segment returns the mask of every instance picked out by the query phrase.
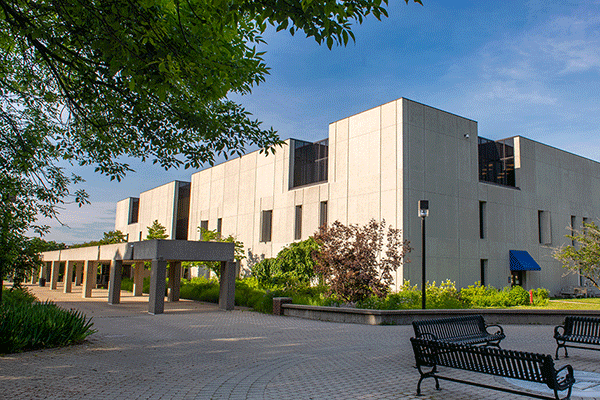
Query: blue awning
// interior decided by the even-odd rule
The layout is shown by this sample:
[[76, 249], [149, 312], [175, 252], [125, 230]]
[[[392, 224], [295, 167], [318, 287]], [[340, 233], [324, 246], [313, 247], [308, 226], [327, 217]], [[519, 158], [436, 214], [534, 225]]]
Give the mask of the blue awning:
[[513, 250], [509, 250], [510, 258], [510, 271], [526, 271], [533, 270], [538, 271], [542, 269], [539, 265], [531, 256], [527, 251]]

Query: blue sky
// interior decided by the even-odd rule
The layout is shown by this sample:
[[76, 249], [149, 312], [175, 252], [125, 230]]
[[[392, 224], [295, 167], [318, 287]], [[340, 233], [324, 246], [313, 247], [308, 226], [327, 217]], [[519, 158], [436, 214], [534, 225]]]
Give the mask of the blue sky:
[[[398, 0], [391, 0], [388, 18], [378, 21], [371, 16], [363, 24], [353, 27], [357, 42], [330, 50], [299, 33], [292, 37], [289, 33], [268, 31], [264, 36], [267, 41], [265, 60], [271, 70], [266, 82], [256, 87], [251, 95], [234, 97], [267, 126], [273, 126], [284, 139], [290, 137], [312, 141], [327, 138], [329, 123], [401, 97], [404, 97], [478, 121], [479, 136], [494, 139], [520, 135], [600, 162], [600, 1], [459, 1], [423, 0], [423, 6]], [[132, 162], [135, 171], [118, 184], [94, 173], [92, 168], [72, 169], [87, 179], [83, 187], [88, 191], [92, 204], [80, 209], [67, 204], [60, 218], [68, 227], [52, 223], [52, 232], [45, 238], [69, 243], [100, 239], [104, 231], [114, 229], [115, 202], [173, 180], [190, 180], [193, 170], [173, 170], [166, 172], [156, 165]]]

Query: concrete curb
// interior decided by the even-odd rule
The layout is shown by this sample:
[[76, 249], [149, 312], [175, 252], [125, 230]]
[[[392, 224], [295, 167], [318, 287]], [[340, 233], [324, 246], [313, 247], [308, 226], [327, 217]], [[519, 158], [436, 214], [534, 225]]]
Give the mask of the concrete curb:
[[295, 304], [281, 304], [282, 315], [315, 320], [346, 323], [353, 323], [371, 325], [409, 325], [414, 320], [437, 318], [469, 314], [482, 314], [487, 324], [509, 324], [526, 325], [530, 324], [547, 325], [561, 325], [566, 315], [589, 316], [600, 317], [600, 310], [544, 310], [534, 309], [530, 310], [524, 309], [460, 309], [404, 310], [375, 310], [301, 305]]

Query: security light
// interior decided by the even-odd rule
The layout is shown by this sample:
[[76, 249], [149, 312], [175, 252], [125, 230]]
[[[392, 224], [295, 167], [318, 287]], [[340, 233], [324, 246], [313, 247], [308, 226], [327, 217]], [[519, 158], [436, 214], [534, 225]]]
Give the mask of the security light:
[[424, 218], [428, 216], [429, 214], [429, 204], [428, 200], [419, 200], [418, 203], [419, 212], [418, 216], [422, 218]]

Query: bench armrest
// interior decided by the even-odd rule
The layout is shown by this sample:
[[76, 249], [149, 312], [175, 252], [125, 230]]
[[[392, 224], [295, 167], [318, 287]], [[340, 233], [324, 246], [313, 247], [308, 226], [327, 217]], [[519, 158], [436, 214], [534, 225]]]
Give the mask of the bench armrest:
[[[566, 365], [561, 368], [557, 370], [555, 375], [556, 379], [557, 389], [561, 391], [570, 387], [575, 382], [573, 369], [571, 365]], [[566, 368], [566, 374], [564, 371]]]
[[494, 334], [502, 334], [503, 336], [503, 329], [500, 325], [494, 324], [490, 324], [485, 326], [487, 332], [488, 328], [496, 328], [499, 330]]
[[[554, 338], [556, 338], [560, 336], [564, 335], [565, 331], [565, 326], [563, 325], [559, 325], [554, 328]], [[559, 332], [559, 329], [562, 329], [562, 333]]]

